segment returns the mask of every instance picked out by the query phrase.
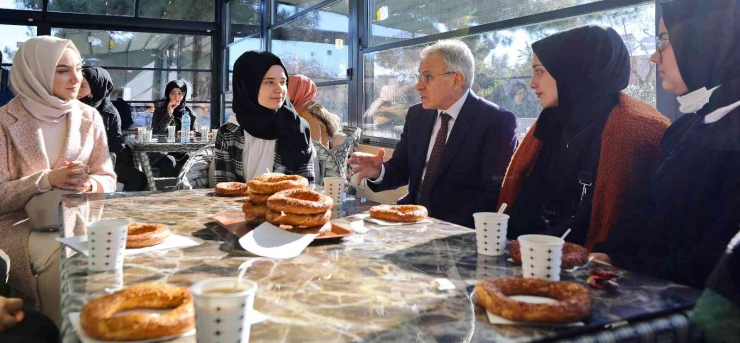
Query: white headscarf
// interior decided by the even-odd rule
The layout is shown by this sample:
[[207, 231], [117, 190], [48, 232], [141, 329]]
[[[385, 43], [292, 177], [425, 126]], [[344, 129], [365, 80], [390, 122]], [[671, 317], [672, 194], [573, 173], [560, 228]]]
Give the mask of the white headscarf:
[[25, 108], [36, 118], [43, 121], [56, 124], [65, 118], [67, 113], [71, 112], [76, 107], [77, 99], [65, 101], [53, 95], [53, 84], [57, 65], [65, 49], [70, 48], [79, 55], [79, 51], [70, 40], [49, 36], [40, 36], [29, 39], [19, 48], [14, 57], [11, 72], [11, 83], [18, 93]]

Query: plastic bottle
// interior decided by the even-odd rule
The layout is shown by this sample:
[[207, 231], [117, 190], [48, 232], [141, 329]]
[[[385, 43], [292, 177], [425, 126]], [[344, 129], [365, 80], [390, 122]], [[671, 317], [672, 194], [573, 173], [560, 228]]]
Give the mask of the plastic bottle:
[[189, 111], [185, 110], [184, 109], [183, 114], [183, 115], [181, 119], [181, 143], [189, 143], [190, 141], [190, 129], [191, 123], [189, 115]]

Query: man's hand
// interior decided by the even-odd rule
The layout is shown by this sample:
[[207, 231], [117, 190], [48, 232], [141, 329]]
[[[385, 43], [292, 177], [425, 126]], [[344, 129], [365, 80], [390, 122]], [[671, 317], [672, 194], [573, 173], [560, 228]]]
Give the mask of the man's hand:
[[23, 305], [23, 301], [18, 298], [7, 298], [0, 296], [0, 333], [5, 331], [13, 327], [18, 323], [22, 321], [24, 317], [24, 313], [21, 309]]
[[357, 185], [361, 185], [362, 179], [377, 179], [380, 175], [385, 153], [384, 149], [379, 149], [376, 155], [358, 152], [352, 154], [351, 158], [348, 160], [348, 164], [352, 165], [351, 176], [357, 175]]

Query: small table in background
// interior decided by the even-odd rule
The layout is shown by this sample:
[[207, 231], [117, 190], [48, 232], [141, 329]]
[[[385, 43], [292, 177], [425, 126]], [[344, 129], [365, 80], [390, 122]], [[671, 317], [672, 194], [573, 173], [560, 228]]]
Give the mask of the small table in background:
[[199, 137], [193, 138], [188, 143], [172, 142], [166, 142], [166, 136], [154, 136], [159, 142], [140, 143], [129, 137], [125, 140], [132, 148], [135, 163], [140, 170], [145, 173], [150, 191], [157, 191], [157, 189], [152, 172], [151, 167], [147, 153], [157, 152], [161, 153], [182, 152], [187, 152], [196, 151], [207, 145], [211, 141], [203, 140]]

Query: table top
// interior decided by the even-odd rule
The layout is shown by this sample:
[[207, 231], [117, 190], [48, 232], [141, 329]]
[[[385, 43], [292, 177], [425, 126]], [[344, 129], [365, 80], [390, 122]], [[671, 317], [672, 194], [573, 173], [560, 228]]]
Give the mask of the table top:
[[[473, 341], [522, 342], [568, 337], [680, 311], [693, 306], [700, 293], [694, 289], [596, 264], [570, 274], [562, 273], [562, 280], [584, 283], [592, 269], [621, 273], [619, 291], [592, 291], [595, 305], [591, 317], [584, 321], [585, 326], [561, 328], [529, 326], [491, 325], [485, 317], [485, 311], [471, 300], [472, 289], [480, 278], [522, 275], [520, 266], [504, 257], [489, 257], [476, 254], [475, 232], [467, 228], [435, 220], [430, 224], [383, 227], [365, 222], [367, 232], [354, 234], [341, 240], [313, 244], [293, 260], [257, 260], [246, 275], [259, 284], [254, 308], [269, 316], [268, 321], [252, 326], [251, 339], [257, 342], [328, 342], [371, 341], [406, 342], [410, 341], [443, 342]], [[84, 234], [84, 221], [126, 217], [136, 221], [167, 223], [174, 233], [196, 236], [201, 246], [126, 256], [124, 270], [117, 273], [87, 273], [87, 259], [69, 248], [63, 249], [62, 270], [62, 330], [65, 342], [78, 342], [66, 317], [68, 313], [78, 311], [87, 300], [105, 294], [105, 289], [119, 284], [130, 285], [143, 282], [165, 282], [186, 286], [209, 277], [236, 276], [240, 263], [253, 258], [226, 243], [209, 229], [219, 226], [210, 218], [218, 212], [240, 210], [239, 198], [215, 198], [210, 189], [161, 193], [140, 193], [65, 196], [62, 204], [65, 227], [61, 234], [66, 237]], [[366, 211], [373, 203], [358, 199], [345, 202], [344, 210], [349, 214]], [[457, 288], [439, 292], [432, 281], [438, 278], [448, 278]], [[195, 342], [194, 336], [176, 342]], [[348, 217], [338, 221], [349, 222]]]
[[191, 138], [191, 141], [187, 143], [181, 143], [179, 139], [174, 142], [166, 142], [167, 137], [162, 135], [156, 135], [154, 137], [159, 141], [155, 142], [150, 142], [144, 143], [135, 141], [133, 138], [127, 137], [125, 142], [130, 145], [134, 151], [139, 152], [186, 152], [199, 150], [211, 142], [212, 141], [204, 141], [199, 137]]

